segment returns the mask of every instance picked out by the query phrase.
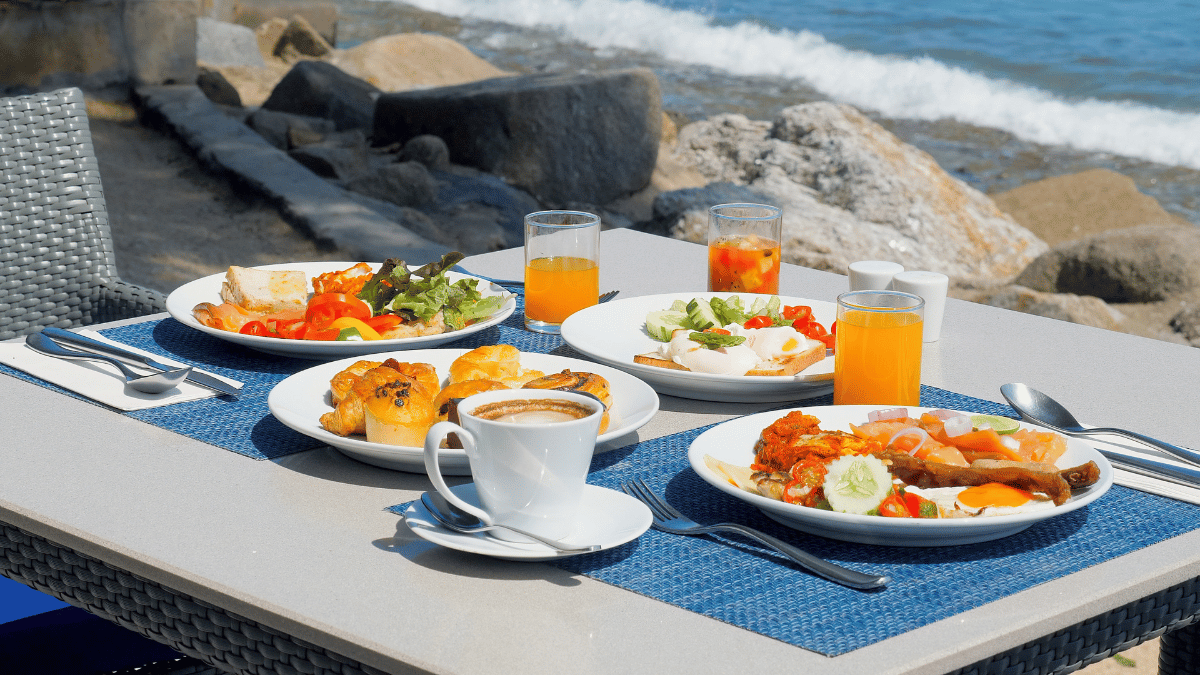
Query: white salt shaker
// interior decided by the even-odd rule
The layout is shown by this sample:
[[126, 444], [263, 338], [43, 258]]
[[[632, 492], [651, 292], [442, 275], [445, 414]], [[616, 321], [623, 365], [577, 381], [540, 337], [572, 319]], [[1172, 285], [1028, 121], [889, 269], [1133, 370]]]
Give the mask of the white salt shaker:
[[940, 332], [948, 286], [948, 277], [940, 273], [928, 271], [902, 271], [892, 278], [892, 290], [910, 293], [920, 296], [925, 302], [924, 311], [923, 342], [936, 342], [940, 337]]
[[887, 290], [892, 288], [891, 283], [894, 276], [904, 271], [903, 266], [894, 262], [882, 261], [857, 261], [849, 265], [849, 291], [870, 290]]

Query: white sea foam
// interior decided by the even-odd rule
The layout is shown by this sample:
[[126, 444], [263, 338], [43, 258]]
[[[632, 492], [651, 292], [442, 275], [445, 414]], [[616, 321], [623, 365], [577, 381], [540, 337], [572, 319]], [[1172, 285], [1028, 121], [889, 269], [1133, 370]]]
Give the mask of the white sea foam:
[[650, 52], [675, 61], [715, 67], [735, 74], [777, 76], [802, 80], [829, 97], [894, 118], [947, 119], [1005, 130], [1027, 140], [1145, 159], [1165, 164], [1200, 168], [1200, 115], [1176, 112], [1135, 103], [1092, 100], [1071, 101], [1035, 88], [987, 77], [928, 58], [895, 58], [846, 49], [808, 31], [771, 30], [748, 22], [723, 27], [694, 12], [672, 10], [640, 0], [404, 0], [409, 4], [447, 15], [479, 18], [522, 26], [551, 28], [566, 37], [600, 49], [618, 48]]

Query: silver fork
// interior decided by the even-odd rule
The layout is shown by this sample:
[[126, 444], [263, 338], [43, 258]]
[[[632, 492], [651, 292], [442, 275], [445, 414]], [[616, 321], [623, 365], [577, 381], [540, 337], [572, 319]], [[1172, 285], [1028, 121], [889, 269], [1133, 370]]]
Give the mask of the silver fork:
[[791, 559], [803, 568], [821, 577], [855, 589], [871, 589], [885, 587], [890, 581], [889, 577], [860, 573], [837, 565], [821, 559], [763, 532], [735, 523], [721, 523], [708, 526], [701, 525], [687, 518], [651, 490], [640, 478], [621, 483], [622, 490], [647, 505], [652, 513], [654, 528], [673, 534], [695, 536], [717, 532], [732, 532], [757, 540]]
[[598, 299], [598, 303], [604, 303], [610, 300], [618, 294], [620, 290], [614, 290], [601, 294]]

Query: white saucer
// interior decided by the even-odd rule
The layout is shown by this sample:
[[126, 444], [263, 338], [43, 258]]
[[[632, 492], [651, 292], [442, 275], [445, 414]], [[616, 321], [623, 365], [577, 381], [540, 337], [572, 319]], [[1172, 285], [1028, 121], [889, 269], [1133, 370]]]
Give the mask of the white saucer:
[[[601, 550], [618, 546], [637, 538], [651, 526], [652, 518], [649, 509], [639, 501], [621, 492], [593, 485], [584, 485], [580, 521], [575, 532], [564, 539], [563, 543], [583, 546], [600, 544]], [[422, 538], [448, 548], [509, 560], [530, 561], [548, 560], [579, 555], [579, 552], [561, 552], [536, 542], [508, 542], [493, 537], [486, 533], [466, 534], [457, 533], [440, 526], [418, 499], [406, 508], [403, 515], [410, 529]], [[450, 488], [456, 495], [472, 505], [478, 505], [477, 491], [472, 482]]]

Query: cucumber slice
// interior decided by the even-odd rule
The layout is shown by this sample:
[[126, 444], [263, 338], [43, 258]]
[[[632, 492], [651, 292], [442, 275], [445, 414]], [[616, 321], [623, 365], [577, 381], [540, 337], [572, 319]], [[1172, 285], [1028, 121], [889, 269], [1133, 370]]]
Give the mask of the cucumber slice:
[[755, 297], [755, 299], [748, 313], [749, 316], [756, 316], [764, 313], [767, 305], [767, 299], [761, 296]]
[[692, 328], [698, 331], [702, 331], [709, 328], [722, 325], [718, 322], [721, 320], [717, 317], [708, 301], [699, 299], [693, 299], [687, 306], [688, 316], [692, 324]]
[[687, 312], [664, 310], [650, 312], [646, 318], [646, 329], [651, 338], [663, 342], [671, 341], [673, 330], [690, 327]]
[[[748, 319], [736, 305], [719, 298], [713, 297], [709, 303], [719, 320], [718, 325], [723, 326], [734, 324], [743, 325]], [[736, 299], [736, 296], [732, 296], [731, 299]]]
[[682, 312], [686, 313], [688, 302], [681, 300], [675, 300], [670, 308], [671, 311]]
[[833, 511], [855, 514], [865, 514], [877, 508], [893, 489], [892, 477], [881, 460], [871, 455], [863, 456], [845, 456], [833, 461], [829, 464], [823, 488], [825, 496]]

